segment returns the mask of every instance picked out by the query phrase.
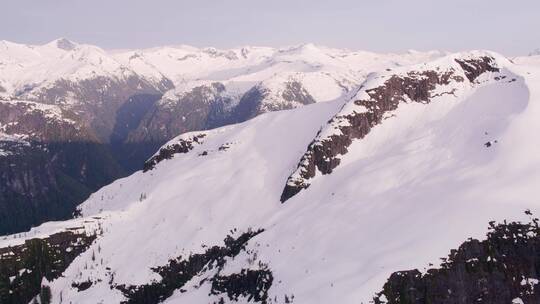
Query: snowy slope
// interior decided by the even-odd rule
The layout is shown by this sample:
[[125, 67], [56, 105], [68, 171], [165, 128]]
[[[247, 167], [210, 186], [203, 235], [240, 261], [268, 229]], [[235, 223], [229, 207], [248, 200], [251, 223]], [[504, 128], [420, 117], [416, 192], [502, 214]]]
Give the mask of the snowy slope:
[[[214, 292], [211, 281], [217, 277], [241, 273], [241, 269], [270, 270], [274, 279], [267, 296], [275, 303], [283, 303], [294, 295], [294, 303], [367, 303], [381, 288], [390, 273], [401, 269], [425, 268], [470, 236], [480, 238], [485, 234], [488, 221], [520, 218], [526, 208], [540, 213], [540, 205], [536, 198], [540, 195], [540, 145], [528, 136], [540, 131], [540, 66], [514, 64], [491, 52], [472, 52], [451, 55], [428, 63], [374, 75], [356, 95], [361, 100], [369, 89], [392, 75], [408, 75], [428, 70], [451, 71], [464, 79], [436, 87], [435, 93], [449, 90], [455, 94], [431, 95], [430, 102], [403, 102], [363, 138], [353, 140], [346, 153], [340, 154], [340, 164], [329, 174], [316, 173], [309, 186], [282, 204], [280, 198], [283, 188], [311, 142], [329, 135], [327, 128], [334, 118], [353, 108], [355, 98], [345, 103], [340, 100], [314, 104], [292, 110], [265, 114], [244, 123], [207, 131], [184, 134], [170, 141], [155, 157], [172, 150], [178, 152], [156, 163], [153, 169], [118, 180], [95, 193], [80, 208], [83, 218], [63, 223], [48, 223], [34, 229], [25, 236], [0, 240], [0, 247], [18, 244], [35, 235], [43, 236], [88, 222], [99, 221], [104, 230], [90, 249], [75, 260], [61, 277], [50, 283], [55, 304], [62, 294], [63, 303], [116, 303], [125, 299], [119, 285], [142, 285], [162, 280], [152, 267], [165, 266], [172, 259], [198, 253], [204, 254], [209, 246], [223, 246], [226, 235], [237, 236], [251, 229], [264, 231], [249, 240], [246, 249], [231, 257], [225, 257], [223, 268], [204, 268], [166, 299], [166, 303], [209, 303], [224, 298], [225, 302], [232, 302], [226, 294]], [[467, 83], [468, 74], [455, 60], [475, 60], [484, 56], [491, 57], [499, 72], [485, 72]], [[71, 283], [91, 281], [89, 289], [78, 291]], [[240, 295], [238, 302], [247, 303], [248, 299]]]
[[[185, 132], [210, 129], [247, 120], [265, 112], [285, 110], [319, 102], [344, 101], [354, 95], [368, 74], [376, 70], [412, 64], [443, 55], [438, 52], [395, 54], [380, 54], [334, 49], [308, 44], [279, 48], [248, 46], [225, 50], [184, 46], [175, 46], [136, 50], [105, 50], [96, 46], [77, 43], [64, 39], [58, 39], [42, 45], [29, 45], [0, 41], [0, 143], [3, 156], [14, 156], [0, 164], [6, 168], [27, 167], [28, 173], [13, 169], [0, 176], [8, 186], [0, 190], [0, 217], [13, 219], [0, 224], [0, 234], [22, 231], [47, 220], [61, 218], [57, 211], [48, 211], [49, 199], [61, 202], [63, 218], [92, 191], [96, 190], [113, 178], [134, 172], [161, 145], [177, 135]], [[87, 151], [89, 142], [104, 154], [85, 165], [86, 157], [59, 163], [57, 170], [69, 169], [69, 177], [76, 175], [71, 192], [79, 194], [60, 199], [56, 194], [50, 194], [52, 186], [43, 186], [38, 192], [45, 196], [42, 200], [20, 185], [32, 187], [38, 184], [35, 177], [40, 176], [53, 186], [59, 183], [52, 174], [44, 175], [32, 165], [27, 166], [35, 149], [26, 149], [23, 155], [17, 143], [21, 138], [40, 145], [60, 144], [60, 153], [70, 150], [74, 143], [84, 143], [80, 153], [67, 152], [66, 156], [76, 156]], [[43, 207], [41, 211], [21, 211], [25, 206]], [[48, 163], [59, 158], [50, 154], [40, 163]], [[104, 166], [100, 159], [108, 159], [112, 164]], [[13, 203], [13, 195], [20, 197], [20, 203]], [[103, 174], [112, 167], [117, 168], [110, 174]], [[12, 158], [17, 158], [17, 165]]]

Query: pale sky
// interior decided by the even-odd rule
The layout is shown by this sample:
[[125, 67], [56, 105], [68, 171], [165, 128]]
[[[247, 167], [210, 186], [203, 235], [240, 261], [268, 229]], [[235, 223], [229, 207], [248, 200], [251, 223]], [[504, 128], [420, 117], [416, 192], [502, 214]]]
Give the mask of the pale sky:
[[2, 0], [2, 13], [0, 19], [0, 39], [22, 43], [41, 44], [63, 36], [77, 42], [95, 44], [104, 48], [136, 48], [183, 44], [224, 48], [248, 45], [283, 46], [311, 42], [332, 47], [383, 52], [401, 52], [409, 49], [424, 50], [438, 49], [452, 51], [472, 49], [490, 49], [510, 56], [527, 54], [540, 46], [540, 0], [335, 0], [331, 1], [309, 0], [143, 0]]

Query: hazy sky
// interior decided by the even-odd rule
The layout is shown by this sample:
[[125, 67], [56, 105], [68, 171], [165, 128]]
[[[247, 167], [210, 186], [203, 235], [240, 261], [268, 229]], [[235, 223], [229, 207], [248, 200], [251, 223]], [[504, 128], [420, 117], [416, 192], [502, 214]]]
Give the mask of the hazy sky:
[[308, 0], [145, 0], [2, 0], [2, 12], [0, 20], [0, 39], [24, 43], [40, 44], [62, 36], [78, 42], [95, 44], [105, 48], [134, 48], [176, 44], [189, 44], [197, 46], [213, 46], [222, 48], [246, 45], [284, 46], [308, 42], [335, 47], [376, 51], [397, 52], [412, 49], [422, 50], [435, 49], [454, 51], [468, 49], [491, 49], [509, 55], [526, 54], [540, 46], [540, 0], [334, 0], [330, 1]]

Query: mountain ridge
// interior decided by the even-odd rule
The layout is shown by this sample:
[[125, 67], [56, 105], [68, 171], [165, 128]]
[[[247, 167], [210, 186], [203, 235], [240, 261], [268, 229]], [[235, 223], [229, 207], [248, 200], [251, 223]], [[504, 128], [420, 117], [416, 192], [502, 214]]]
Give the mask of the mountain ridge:
[[[2, 162], [15, 162], [29, 171], [19, 175], [14, 173], [4, 178], [28, 185], [43, 184], [43, 189], [54, 189], [63, 176], [68, 175], [70, 192], [79, 193], [76, 200], [56, 194], [46, 195], [39, 200], [11, 186], [0, 189], [0, 213], [9, 218], [17, 211], [16, 221], [22, 225], [0, 227], [0, 233], [20, 231], [47, 220], [63, 219], [83, 197], [114, 179], [127, 175], [141, 168], [146, 160], [163, 144], [180, 133], [214, 128], [247, 120], [266, 112], [295, 108], [308, 104], [349, 98], [366, 76], [375, 69], [404, 65], [440, 55], [439, 53], [410, 53], [402, 55], [381, 55], [365, 52], [353, 52], [307, 44], [283, 48], [247, 47], [225, 50], [213, 48], [165, 47], [140, 50], [108, 51], [92, 45], [76, 43], [63, 38], [41, 45], [24, 45], [4, 41], [0, 43], [0, 99], [3, 112], [0, 119]], [[71, 164], [63, 163], [68, 160], [64, 157], [50, 170], [63, 173], [47, 180], [38, 180], [39, 173], [24, 164], [25, 159], [56, 157], [45, 152], [49, 144], [54, 144], [59, 153], [70, 150], [73, 142], [79, 143], [76, 149], [92, 149], [78, 152], [84, 157]], [[44, 215], [36, 211], [52, 201], [66, 206], [61, 215]], [[106, 166], [116, 170], [105, 170], [88, 152], [107, 160]], [[21, 150], [8, 139], [24, 140], [28, 146], [25, 150]], [[15, 160], [14, 153], [26, 153]], [[21, 197], [15, 203], [7, 197]], [[22, 175], [34, 177], [22, 181]], [[25, 213], [38, 214], [26, 217]]]
[[[65, 221], [47, 222], [24, 233], [0, 238], [0, 248], [20, 248], [35, 237], [49, 243], [56, 234], [74, 231], [96, 239], [63, 270], [60, 278], [39, 281], [50, 288], [53, 302], [93, 303], [97, 301], [116, 303], [306, 303], [338, 301], [344, 303], [387, 303], [382, 295], [400, 295], [400, 286], [419, 286], [429, 289], [429, 282], [398, 274], [400, 270], [445, 267], [440, 258], [469, 238], [485, 239], [487, 223], [528, 219], [528, 213], [539, 213], [540, 145], [525, 134], [534, 134], [540, 127], [537, 117], [540, 112], [540, 65], [516, 63], [488, 50], [452, 54], [411, 65], [386, 67], [370, 72], [340, 98], [302, 104], [283, 111], [270, 111], [241, 122], [207, 130], [191, 130], [169, 139], [149, 159], [142, 170], [110, 183], [91, 195], [77, 209], [80, 217]], [[309, 185], [282, 203], [281, 198], [288, 181], [303, 164], [314, 169], [313, 176], [301, 176]], [[14, 272], [0, 274], [7, 298], [28, 275]], [[333, 166], [313, 166], [308, 156], [317, 154], [311, 147], [320, 142], [332, 148], [316, 159]], [[228, 89], [222, 82], [207, 97]], [[189, 102], [181, 92], [178, 102], [170, 101], [172, 106]], [[533, 272], [527, 272], [527, 282], [537, 280]], [[30, 300], [36, 294], [20, 294]], [[199, 90], [215, 83], [206, 81]]]

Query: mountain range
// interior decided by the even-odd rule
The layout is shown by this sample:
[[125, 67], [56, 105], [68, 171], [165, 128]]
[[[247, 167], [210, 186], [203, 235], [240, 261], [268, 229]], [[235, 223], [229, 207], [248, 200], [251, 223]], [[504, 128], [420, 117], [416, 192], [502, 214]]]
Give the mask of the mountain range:
[[397, 66], [439, 56], [438, 52], [388, 55], [330, 49], [309, 44], [280, 49], [259, 47], [246, 47], [232, 50], [202, 49], [186, 46], [120, 51], [106, 51], [95, 46], [74, 43], [66, 39], [60, 39], [38, 46], [17, 44], [5, 41], [0, 42], [0, 164], [0, 217], [8, 220], [0, 222], [0, 233], [19, 232], [45, 221], [68, 218], [89, 194], [118, 178], [128, 175], [141, 168], [145, 160], [167, 141], [184, 132], [209, 129], [246, 120], [266, 112], [294, 108], [302, 105], [347, 98], [356, 90], [367, 74], [376, 69]]
[[0, 300], [4, 303], [27, 303], [49, 294], [53, 303], [371, 303], [533, 303], [540, 301], [540, 239], [538, 221], [540, 186], [540, 145], [533, 134], [540, 130], [540, 56], [508, 58], [491, 51], [441, 52], [409, 52], [405, 54], [379, 54], [332, 49], [310, 44], [281, 49], [250, 47], [228, 50], [182, 46], [111, 52], [61, 39], [39, 47], [0, 42], [1, 96], [0, 127], [2, 131], [0, 219], [31, 218], [21, 225], [19, 219], [1, 229], [16, 233], [0, 237]]

